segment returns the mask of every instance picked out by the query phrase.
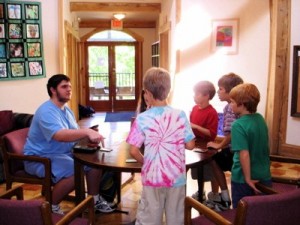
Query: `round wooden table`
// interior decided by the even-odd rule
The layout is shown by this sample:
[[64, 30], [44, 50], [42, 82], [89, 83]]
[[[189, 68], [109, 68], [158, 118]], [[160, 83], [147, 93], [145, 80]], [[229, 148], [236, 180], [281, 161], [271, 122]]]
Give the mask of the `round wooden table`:
[[[129, 172], [133, 173], [137, 172], [141, 172], [142, 164], [135, 162], [126, 163], [126, 159], [132, 158], [129, 153], [129, 145], [126, 143], [124, 137], [122, 140], [116, 141], [112, 141], [110, 145], [105, 144], [114, 150], [107, 152], [102, 152], [100, 149], [93, 153], [74, 153], [75, 182], [75, 196], [77, 204], [81, 202], [85, 197], [85, 186], [84, 177], [83, 166], [88, 166], [105, 170], [109, 170], [117, 173], [119, 183], [118, 186], [120, 187], [118, 191], [117, 196], [118, 204], [121, 200], [121, 172]], [[198, 188], [200, 193], [204, 192], [203, 191], [203, 171], [202, 166], [211, 160], [212, 156], [216, 154], [216, 150], [209, 150], [204, 153], [200, 153], [190, 150], [186, 150], [186, 166], [187, 170], [190, 168], [198, 168], [199, 184]]]

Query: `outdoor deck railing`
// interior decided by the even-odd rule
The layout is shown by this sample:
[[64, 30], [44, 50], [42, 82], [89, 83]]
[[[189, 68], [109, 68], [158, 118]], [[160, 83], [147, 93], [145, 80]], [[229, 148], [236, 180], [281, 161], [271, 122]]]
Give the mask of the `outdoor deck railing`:
[[[89, 73], [89, 86], [92, 87], [96, 87], [100, 84], [104, 87], [108, 87], [109, 85], [109, 74], [107, 73]], [[117, 73], [116, 76], [116, 86], [119, 87], [135, 87], [135, 73]]]

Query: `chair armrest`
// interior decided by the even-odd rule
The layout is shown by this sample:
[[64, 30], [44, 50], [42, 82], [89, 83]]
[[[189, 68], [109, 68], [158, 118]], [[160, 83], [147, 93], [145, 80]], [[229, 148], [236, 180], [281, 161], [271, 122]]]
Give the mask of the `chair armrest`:
[[46, 165], [48, 164], [51, 165], [51, 160], [45, 157], [36, 156], [30, 155], [23, 155], [7, 152], [9, 153], [7, 153], [10, 159], [12, 159], [26, 161], [38, 162], [42, 163]]
[[0, 199], [10, 199], [15, 196], [16, 196], [17, 200], [21, 200], [25, 199], [23, 197], [23, 188], [20, 186], [16, 187], [14, 187], [5, 192], [1, 194], [0, 195]]
[[7, 152], [8, 159], [11, 160], [29, 161], [34, 162], [39, 162], [43, 164], [45, 168], [45, 177], [47, 177], [51, 178], [52, 174], [51, 173], [51, 160], [49, 158], [37, 156], [31, 155], [23, 155]]
[[270, 187], [266, 186], [263, 184], [258, 182], [258, 183], [255, 184], [256, 188], [262, 192], [262, 193], [270, 195], [268, 194], [278, 194], [279, 192], [275, 190]]
[[214, 223], [218, 225], [232, 225], [232, 223], [211, 209], [207, 207], [201, 203], [192, 198], [187, 196], [185, 199], [185, 225], [191, 225], [191, 209], [193, 208], [199, 212], [201, 214]]
[[79, 215], [83, 213], [87, 208], [88, 210], [88, 216], [89, 224], [94, 225], [95, 223], [94, 203], [94, 201], [93, 197], [89, 195], [86, 199], [85, 199], [73, 209], [64, 216], [56, 225], [63, 225], [68, 224], [73, 220]]

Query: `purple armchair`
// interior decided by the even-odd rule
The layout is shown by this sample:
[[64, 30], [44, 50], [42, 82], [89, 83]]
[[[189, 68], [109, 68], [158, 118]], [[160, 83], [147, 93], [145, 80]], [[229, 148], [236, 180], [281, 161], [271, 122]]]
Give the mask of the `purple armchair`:
[[[190, 197], [186, 197], [185, 202], [185, 225], [210, 225], [214, 224], [223, 225], [264, 225], [268, 224], [277, 225], [287, 224], [292, 225], [298, 225], [300, 221], [300, 215], [299, 211], [300, 207], [300, 189], [296, 189], [291, 191], [278, 194], [253, 196], [245, 197], [239, 202], [237, 209], [233, 209], [218, 213], [212, 210]], [[191, 209], [193, 208], [200, 212], [202, 215], [192, 219], [191, 216]]]
[[[86, 225], [95, 224], [94, 205], [94, 201], [92, 196], [88, 196], [87, 198], [65, 215], [62, 215], [51, 213], [51, 208], [49, 202], [41, 200], [23, 200], [23, 191], [22, 187], [18, 187], [9, 190], [3, 194], [0, 195], [0, 224], [3, 225], [54, 225], [52, 224], [61, 225], [69, 224], [72, 225]], [[88, 209], [88, 213], [87, 218], [77, 217], [81, 214]], [[10, 199], [15, 196], [16, 196], [16, 199]]]
[[[42, 192], [46, 199], [51, 205], [52, 199], [52, 192], [51, 169], [51, 163], [50, 159], [36, 156], [27, 156], [23, 154], [23, 148], [26, 141], [27, 135], [30, 128], [23, 128], [7, 133], [1, 137], [1, 141], [2, 147], [1, 147], [3, 159], [5, 176], [6, 180], [6, 190], [11, 189], [13, 182], [27, 183], [34, 184], [42, 185]], [[28, 174], [24, 169], [24, 161], [32, 161], [39, 162], [43, 164], [45, 169], [45, 177], [41, 178]]]

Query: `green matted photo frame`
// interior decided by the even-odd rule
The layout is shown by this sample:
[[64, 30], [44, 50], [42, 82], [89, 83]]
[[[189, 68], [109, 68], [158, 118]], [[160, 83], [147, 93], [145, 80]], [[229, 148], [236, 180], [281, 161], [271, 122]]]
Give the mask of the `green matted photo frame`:
[[0, 0], [0, 81], [27, 79], [32, 79], [46, 77], [46, 73], [44, 60], [43, 43], [42, 35], [41, 4], [40, 2], [11, 1], [6, 1]]

